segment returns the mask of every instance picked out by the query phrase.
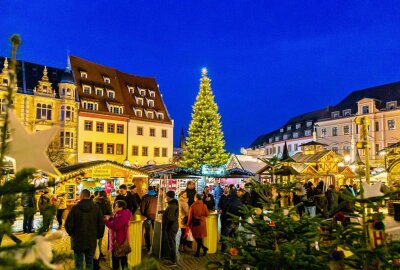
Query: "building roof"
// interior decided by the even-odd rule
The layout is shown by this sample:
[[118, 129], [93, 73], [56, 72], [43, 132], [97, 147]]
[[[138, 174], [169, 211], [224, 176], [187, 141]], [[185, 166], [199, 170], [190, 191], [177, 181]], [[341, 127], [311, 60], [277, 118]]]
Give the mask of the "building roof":
[[[377, 86], [359, 90], [353, 91], [336, 105], [334, 106], [330, 106], [290, 118], [282, 127], [273, 131], [259, 136], [250, 144], [249, 148], [256, 148], [268, 143], [271, 138], [273, 142], [281, 142], [289, 139], [293, 139], [293, 133], [297, 132], [298, 137], [295, 137], [299, 139], [309, 136], [305, 136], [305, 130], [311, 129], [304, 124], [311, 121], [313, 123], [323, 120], [327, 120], [332, 118], [332, 112], [339, 112], [339, 117], [350, 117], [357, 113], [358, 109], [358, 104], [356, 103], [364, 98], [370, 98], [375, 100], [375, 106], [380, 110], [386, 110], [386, 103], [392, 101], [397, 101], [398, 109], [400, 106], [400, 82], [395, 82], [393, 83]], [[348, 116], [343, 116], [343, 111], [349, 109], [351, 110], [351, 114]], [[295, 128], [296, 124], [301, 124], [301, 127], [297, 129]], [[290, 130], [286, 130], [288, 126], [292, 126]], [[283, 135], [288, 135], [284, 140]], [[279, 136], [279, 141], [274, 139]]]
[[332, 150], [323, 150], [325, 151], [318, 152], [314, 154], [304, 154], [301, 152], [299, 152], [292, 156], [292, 158], [296, 161], [294, 162], [303, 163], [309, 163], [318, 162], [319, 160], [330, 152], [332, 152]]
[[[99, 105], [97, 113], [110, 114], [106, 103], [115, 102], [120, 103], [124, 105], [124, 114], [132, 119], [154, 122], [172, 123], [162, 98], [155, 79], [148, 77], [143, 77], [122, 72], [114, 68], [94, 63], [84, 59], [74, 56], [70, 56], [71, 65], [75, 79], [78, 92], [80, 97], [85, 98], [96, 99]], [[83, 85], [91, 86], [92, 90], [92, 94], [83, 94]], [[95, 90], [96, 87], [104, 90], [103, 96], [96, 95]], [[142, 116], [136, 116], [133, 108], [142, 109]], [[147, 118], [145, 111], [153, 111], [154, 119]], [[111, 90], [115, 92], [115, 98], [109, 98], [106, 91]], [[87, 72], [87, 78], [81, 78], [81, 72]], [[110, 83], [104, 83], [104, 77], [110, 78]], [[149, 105], [148, 100], [154, 100], [154, 107]], [[157, 117], [157, 113], [162, 113], [164, 117], [163, 119]], [[145, 90], [145, 94], [141, 96], [139, 89]], [[134, 93], [130, 93], [128, 86], [134, 89]], [[139, 103], [138, 99], [143, 99], [143, 106]], [[150, 97], [150, 91], [154, 93], [154, 97]], [[82, 108], [81, 111], [87, 111]], [[89, 111], [93, 113], [95, 111]]]
[[232, 154], [232, 158], [235, 158], [242, 168], [239, 168], [252, 173], [255, 173], [263, 167], [265, 166], [265, 163], [258, 159], [254, 157], [245, 155], [238, 155]]
[[319, 146], [327, 146], [327, 144], [322, 143], [314, 141], [311, 141], [300, 145], [300, 147], [303, 146], [311, 146], [313, 145], [316, 146], [314, 145]]

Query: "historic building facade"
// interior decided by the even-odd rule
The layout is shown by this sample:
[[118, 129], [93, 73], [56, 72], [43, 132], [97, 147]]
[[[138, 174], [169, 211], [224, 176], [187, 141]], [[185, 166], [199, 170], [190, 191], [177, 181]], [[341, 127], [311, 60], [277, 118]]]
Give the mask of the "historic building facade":
[[[54, 164], [59, 165], [66, 163], [72, 164], [76, 163], [78, 109], [78, 105], [75, 86], [70, 68], [62, 69], [48, 67], [24, 61], [17, 61], [17, 88], [14, 97], [14, 105], [17, 116], [30, 132], [35, 132], [49, 128], [54, 125], [59, 125], [60, 129], [59, 133], [50, 145], [48, 150], [50, 158]], [[0, 62], [3, 67], [0, 77], [0, 111], [4, 113], [7, 105], [5, 97], [6, 93], [6, 87], [10, 82], [8, 74], [8, 59], [0, 56]]]

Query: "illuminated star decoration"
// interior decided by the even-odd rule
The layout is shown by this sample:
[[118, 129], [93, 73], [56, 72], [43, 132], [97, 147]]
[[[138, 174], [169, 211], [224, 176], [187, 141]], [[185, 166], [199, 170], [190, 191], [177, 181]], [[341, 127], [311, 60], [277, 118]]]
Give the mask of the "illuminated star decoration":
[[[375, 185], [370, 185], [364, 182], [362, 184], [364, 199], [383, 196], [384, 195], [381, 191], [380, 192], [382, 183], [383, 182], [379, 181], [374, 184]], [[362, 198], [360, 197], [362, 196], [358, 195], [359, 198]]]
[[16, 160], [16, 169], [19, 171], [24, 168], [34, 168], [42, 171], [52, 176], [59, 176], [60, 174], [49, 159], [46, 153], [47, 146], [52, 140], [59, 128], [55, 126], [49, 129], [33, 133], [28, 132], [23, 124], [19, 120], [13, 110], [9, 110], [9, 119], [11, 138], [9, 145], [7, 155]]

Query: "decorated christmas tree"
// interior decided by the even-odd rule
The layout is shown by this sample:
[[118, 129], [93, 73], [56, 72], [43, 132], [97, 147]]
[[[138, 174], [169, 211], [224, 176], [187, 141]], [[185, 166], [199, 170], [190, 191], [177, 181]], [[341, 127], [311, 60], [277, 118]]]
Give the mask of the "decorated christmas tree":
[[211, 81], [207, 76], [207, 69], [202, 69], [202, 77], [200, 80], [200, 88], [194, 106], [193, 104], [192, 120], [190, 124], [183, 156], [182, 166], [187, 168], [198, 169], [204, 164], [211, 165], [218, 165], [225, 164], [228, 158], [228, 154], [224, 149], [225, 142], [224, 139], [221, 124], [221, 117], [218, 111], [218, 106], [215, 102], [211, 87]]

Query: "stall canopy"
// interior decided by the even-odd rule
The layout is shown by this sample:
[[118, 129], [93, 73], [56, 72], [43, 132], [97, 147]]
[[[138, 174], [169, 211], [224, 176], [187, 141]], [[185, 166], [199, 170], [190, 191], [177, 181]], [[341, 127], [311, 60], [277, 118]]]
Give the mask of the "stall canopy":
[[186, 168], [178, 167], [177, 165], [173, 164], [162, 164], [160, 165], [147, 165], [139, 169], [149, 174], [150, 179], [151, 178], [161, 178], [161, 176], [166, 174], [170, 174], [172, 178], [177, 179], [181, 179], [200, 178], [201, 176], [200, 172], [199, 172], [195, 170]]

